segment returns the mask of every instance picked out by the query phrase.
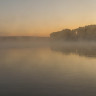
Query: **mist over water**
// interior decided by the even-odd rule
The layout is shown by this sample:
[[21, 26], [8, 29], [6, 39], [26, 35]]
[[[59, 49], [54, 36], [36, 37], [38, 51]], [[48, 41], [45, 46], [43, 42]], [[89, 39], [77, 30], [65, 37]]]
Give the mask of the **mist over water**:
[[0, 96], [96, 96], [96, 0], [0, 0]]
[[96, 49], [95, 42], [53, 42], [49, 40], [41, 40], [43, 41], [38, 40], [30, 41], [24, 40], [26, 41], [18, 40], [20, 41], [9, 40], [5, 41], [0, 41], [0, 96], [95, 96], [96, 92]]

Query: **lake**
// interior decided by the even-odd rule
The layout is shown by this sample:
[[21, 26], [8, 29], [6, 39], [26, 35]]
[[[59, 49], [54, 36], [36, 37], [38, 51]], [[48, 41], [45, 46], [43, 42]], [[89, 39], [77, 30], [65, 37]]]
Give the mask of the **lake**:
[[49, 44], [48, 46], [34, 46], [36, 47], [31, 46], [23, 47], [25, 46], [19, 47], [5, 47], [5, 45], [0, 48], [0, 96], [96, 96], [96, 49], [92, 47], [93, 48], [83, 48], [71, 47], [73, 48], [66, 46], [68, 47], [60, 46], [54, 46]]

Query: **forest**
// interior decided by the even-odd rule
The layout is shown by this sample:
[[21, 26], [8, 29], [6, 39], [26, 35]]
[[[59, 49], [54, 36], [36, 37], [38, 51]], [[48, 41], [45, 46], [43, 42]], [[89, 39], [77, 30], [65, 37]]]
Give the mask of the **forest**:
[[89, 26], [80, 27], [72, 30], [70, 29], [65, 29], [61, 31], [51, 33], [50, 36], [51, 40], [56, 40], [54, 41], [58, 40], [71, 41], [96, 41], [96, 25], [87, 25]]

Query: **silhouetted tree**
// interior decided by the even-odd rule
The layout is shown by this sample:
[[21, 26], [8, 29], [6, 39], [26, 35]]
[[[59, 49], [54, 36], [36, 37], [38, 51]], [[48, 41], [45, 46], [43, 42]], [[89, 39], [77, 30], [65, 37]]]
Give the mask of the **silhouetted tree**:
[[70, 41], [75, 40], [75, 41], [84, 40], [96, 40], [96, 25], [87, 25], [89, 26], [81, 27], [80, 27], [76, 29], [72, 30], [68, 29], [64, 29], [64, 30], [58, 32], [54, 32], [50, 34], [50, 38], [53, 40], [63, 40], [67, 41], [72, 40]]

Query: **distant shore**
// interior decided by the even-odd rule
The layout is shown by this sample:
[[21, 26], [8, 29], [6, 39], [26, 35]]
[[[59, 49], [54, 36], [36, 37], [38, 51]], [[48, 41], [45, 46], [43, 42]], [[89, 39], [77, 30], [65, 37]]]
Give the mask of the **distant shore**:
[[39, 40], [37, 41], [41, 40], [39, 41], [48, 40], [50, 38], [48, 37], [41, 37], [29, 36], [0, 36], [0, 41], [12, 41], [10, 40], [17, 41], [27, 41], [36, 40], [34, 41]]
[[76, 29], [71, 29], [73, 30], [69, 29], [64, 29], [60, 31], [54, 32], [53, 31], [50, 35], [51, 40], [56, 41], [60, 40], [65, 41], [83, 41], [81, 42], [86, 41], [96, 41], [96, 25], [87, 25], [89, 26], [80, 27]]

